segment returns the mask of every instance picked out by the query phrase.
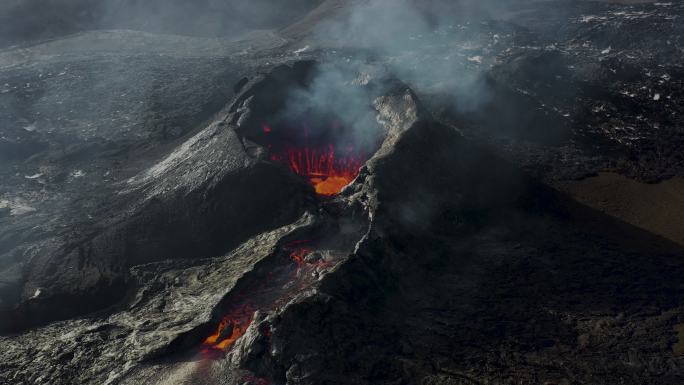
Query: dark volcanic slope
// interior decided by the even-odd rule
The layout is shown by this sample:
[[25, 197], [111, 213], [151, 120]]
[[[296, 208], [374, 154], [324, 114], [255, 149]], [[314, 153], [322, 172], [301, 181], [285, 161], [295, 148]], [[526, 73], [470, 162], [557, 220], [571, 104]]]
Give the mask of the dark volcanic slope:
[[482, 55], [482, 62], [493, 66], [487, 73], [486, 87], [491, 90], [489, 98], [475, 114], [455, 115], [455, 120], [468, 127], [467, 133], [480, 137], [506, 151], [530, 172], [548, 179], [564, 179], [580, 177], [602, 170], [612, 170], [643, 181], [656, 181], [682, 174], [682, 97], [684, 70], [684, 5], [680, 2], [629, 5], [605, 4], [593, 2], [548, 2], [520, 10], [522, 14], [503, 17], [500, 22], [477, 27], [465, 26], [484, 34], [482, 49], [472, 55]]
[[[240, 179], [239, 170], [252, 167], [236, 138], [209, 133], [193, 138], [240, 90], [234, 86], [246, 75], [253, 76], [260, 64], [251, 51], [280, 45], [284, 41], [269, 34], [251, 40], [249, 44], [224, 40], [213, 41], [113, 31], [78, 35], [67, 40], [44, 43], [33, 48], [3, 51], [0, 60], [5, 66], [0, 77], [0, 119], [4, 131], [0, 140], [0, 206], [0, 280], [2, 329], [16, 323], [5, 312], [33, 297], [40, 287], [47, 309], [34, 311], [35, 305], [27, 305], [20, 321], [34, 324], [108, 306], [124, 293], [108, 294], [111, 287], [119, 288], [127, 275], [121, 266], [187, 254], [202, 257], [218, 255], [253, 234], [253, 227], [223, 218], [242, 217], [246, 212], [229, 214], [233, 204], [246, 206], [246, 199], [258, 203], [259, 210], [270, 217], [263, 221], [255, 220], [256, 230], [263, 231], [270, 225], [275, 201], [266, 184], [231, 203], [240, 192], [218, 193], [229, 186], [211, 179], [214, 175], [197, 166], [201, 163], [178, 166], [181, 142], [200, 141], [198, 147], [217, 148], [213, 156], [204, 154], [201, 161], [219, 172]], [[222, 201], [214, 205], [204, 194], [189, 198], [198, 187], [213, 190]], [[122, 230], [119, 223], [135, 219], [147, 231]], [[209, 206], [206, 227], [193, 218], [203, 204]], [[266, 169], [263, 176], [245, 184], [281, 179]], [[156, 167], [154, 176], [141, 172], [166, 158], [166, 166]], [[117, 239], [131, 236], [140, 240], [122, 244]], [[220, 243], [204, 242], [206, 237], [222, 237]], [[164, 190], [158, 179], [173, 187]], [[280, 186], [280, 193], [288, 195], [291, 191]], [[227, 59], [227, 52], [243, 52]], [[203, 143], [205, 137], [213, 138], [213, 142]], [[232, 236], [220, 235], [225, 230]]]
[[[341, 39], [315, 27], [322, 19], [355, 16], [347, 1], [301, 3], [253, 27], [289, 27], [279, 31], [250, 32], [241, 39], [190, 37], [115, 30], [86, 32], [105, 19], [97, 9], [29, 36], [36, 39], [85, 30], [72, 36], [0, 50], [0, 332], [0, 383], [33, 384], [442, 384], [675, 384], [683, 382], [684, 252], [681, 247], [581, 205], [549, 187], [608, 170], [641, 181], [658, 181], [682, 173], [682, 3], [625, 4], [577, 1], [520, 2], [492, 13], [459, 15], [427, 13], [427, 32], [407, 22], [393, 30]], [[317, 197], [305, 180], [269, 157], [269, 148], [251, 140], [269, 131], [262, 120], [284, 122], [291, 95], [308, 96], [345, 124], [360, 104], [365, 121], [380, 124], [384, 139], [352, 185], [334, 198]], [[172, 14], [160, 25], [132, 26], [149, 31], [182, 32]], [[206, 340], [216, 329], [220, 339], [242, 333], [224, 352]], [[408, 16], [380, 7], [377, 19]], [[250, 322], [219, 326], [236, 313]], [[158, 3], [123, 1], [128, 5], [147, 9]], [[323, 4], [298, 22], [290, 23], [317, 4]], [[396, 34], [409, 42], [386, 44]], [[213, 36], [219, 21], [201, 33]], [[345, 69], [326, 73], [331, 62]], [[1, 24], [4, 34], [17, 25]]]
[[[672, 353], [671, 347], [677, 338], [672, 326], [681, 321], [683, 294], [680, 277], [684, 270], [681, 248], [663, 248], [665, 241], [578, 206], [512, 172], [506, 164], [469, 144], [445, 128], [423, 126], [407, 134], [396, 146], [396, 151], [370, 169], [379, 202], [374, 224], [354, 259], [324, 283], [320, 297], [291, 307], [275, 325], [274, 337], [282, 338], [282, 357], [287, 383], [379, 383], [464, 384], [495, 383], [551, 384], [680, 383], [684, 377], [682, 357]], [[428, 175], [416, 171], [417, 162], [432, 170]], [[619, 242], [622, 237], [638, 238], [640, 244]], [[604, 229], [618, 230], [618, 238]]]

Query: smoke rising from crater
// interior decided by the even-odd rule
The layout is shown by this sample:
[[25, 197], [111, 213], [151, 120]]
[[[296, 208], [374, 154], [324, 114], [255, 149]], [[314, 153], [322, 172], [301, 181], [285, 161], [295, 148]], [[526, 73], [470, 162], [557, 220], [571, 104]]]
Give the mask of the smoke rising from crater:
[[[343, 61], [338, 54], [331, 59], [353, 68], [361, 68], [370, 64], [377, 64], [412, 87], [419, 93], [438, 95], [448, 95], [448, 103], [459, 110], [470, 111], [478, 108], [489, 99], [489, 91], [484, 83], [483, 74], [491, 64], [493, 53], [502, 37], [490, 34], [478, 26], [479, 22], [487, 20], [505, 11], [504, 2], [490, 0], [485, 2], [432, 0], [427, 1], [405, 0], [371, 0], [357, 2], [331, 19], [323, 21], [315, 27], [311, 40], [314, 47], [340, 51]], [[322, 100], [330, 100], [329, 95], [335, 94], [336, 81], [327, 81], [339, 75], [323, 71], [316, 82], [316, 89], [310, 93], [311, 103], [318, 103]], [[365, 115], [365, 111], [348, 111], [340, 111], [344, 115]], [[337, 105], [342, 108], [351, 106]]]
[[419, 93], [441, 95], [451, 107], [467, 111], [476, 109], [489, 100], [489, 91], [483, 80], [483, 74], [488, 65], [484, 56], [491, 52], [498, 38], [484, 32], [469, 19], [485, 20], [501, 10], [502, 1], [488, 1], [484, 2], [462, 1], [369, 0], [353, 2], [331, 18], [320, 21], [301, 45], [309, 49], [323, 49], [332, 53], [327, 62], [319, 67], [310, 87], [305, 90], [296, 90], [291, 93], [288, 113], [298, 117], [306, 110], [327, 111], [334, 116], [342, 118], [344, 124], [353, 131], [354, 138], [366, 144], [375, 140], [367, 129], [374, 115], [369, 98], [370, 94], [378, 92], [377, 88], [349, 84], [367, 76], [371, 85], [380, 86], [372, 77], [389, 74], [406, 83]]
[[[376, 113], [373, 109], [371, 96], [374, 92], [372, 84], [367, 84], [363, 75], [364, 65], [360, 62], [341, 64], [323, 63], [315, 69], [316, 73], [308, 87], [290, 90], [286, 107], [286, 118], [291, 121], [295, 121], [304, 116], [315, 115], [322, 118], [319, 122], [332, 121], [344, 128], [338, 134], [336, 140], [338, 144], [348, 143], [353, 145], [357, 150], [367, 151], [374, 147], [380, 139], [380, 132], [377, 128]], [[330, 127], [309, 127], [313, 129], [327, 129]]]

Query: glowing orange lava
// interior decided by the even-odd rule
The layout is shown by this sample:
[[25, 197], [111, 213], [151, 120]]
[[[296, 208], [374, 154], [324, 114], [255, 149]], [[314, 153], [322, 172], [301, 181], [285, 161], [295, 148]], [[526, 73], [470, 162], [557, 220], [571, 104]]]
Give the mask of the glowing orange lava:
[[226, 350], [245, 333], [252, 321], [253, 315], [253, 310], [245, 309], [239, 313], [225, 316], [219, 324], [215, 332], [204, 340], [202, 346], [211, 350], [224, 351]]
[[312, 251], [311, 249], [303, 248], [298, 248], [290, 253], [290, 256], [293, 261], [300, 267], [304, 265], [306, 256]]
[[[316, 249], [309, 240], [300, 239], [291, 241], [283, 245], [283, 256], [289, 256], [294, 264], [286, 260], [281, 260], [282, 264], [274, 265], [274, 269], [261, 279], [253, 281], [233, 294], [229, 303], [225, 305], [223, 316], [213, 332], [201, 343], [200, 352], [208, 359], [220, 358], [223, 352], [227, 351], [245, 334], [252, 323], [256, 310], [268, 311], [284, 304], [292, 298], [298, 291], [302, 290], [315, 279], [313, 274], [306, 274], [328, 266], [324, 256], [320, 253], [312, 254]], [[270, 325], [262, 323], [257, 331], [270, 339], [272, 334]]]
[[272, 160], [287, 164], [293, 172], [307, 178], [309, 182], [315, 189], [317, 194], [327, 196], [331, 196], [338, 193], [356, 178], [363, 163], [360, 156], [355, 155], [352, 148], [347, 148], [342, 155], [336, 153], [333, 145], [330, 145], [319, 148], [288, 149], [283, 155], [275, 154], [271, 155]]

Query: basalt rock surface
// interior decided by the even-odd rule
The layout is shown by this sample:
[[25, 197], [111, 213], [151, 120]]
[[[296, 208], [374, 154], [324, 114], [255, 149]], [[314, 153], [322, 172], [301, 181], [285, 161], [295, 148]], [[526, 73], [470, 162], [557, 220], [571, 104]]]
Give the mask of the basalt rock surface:
[[[412, 50], [372, 55], [314, 37], [313, 25], [345, 8], [344, 1], [324, 1], [317, 9], [280, 31], [255, 31], [239, 39], [186, 37], [127, 31], [85, 31], [72, 36], [0, 50], [0, 357], [0, 383], [23, 384], [500, 384], [674, 384], [684, 382], [681, 325], [684, 321], [684, 251], [678, 245], [583, 206], [549, 186], [605, 170], [651, 182], [682, 174], [680, 146], [683, 6], [679, 2], [629, 5], [598, 2], [533, 2], [515, 12], [472, 23], [457, 18], [438, 41], [417, 35]], [[346, 72], [345, 83], [365, 88], [384, 138], [352, 184], [335, 197], [318, 197], [304, 179], [267, 157], [269, 150], [246, 135], [281, 106], [289, 88], [303, 85], [318, 63], [353, 63], [356, 54], [370, 62]], [[441, 79], [418, 79], [393, 70], [396, 60], [446, 61], [466, 77], [480, 79], [470, 91], [442, 87]], [[235, 308], [250, 310], [249, 324], [226, 350], [206, 342], [210, 334], [231, 335], [219, 325]], [[457, 93], [446, 104], [444, 91]]]
[[[2, 95], [7, 114], [2, 115], [9, 130], [2, 141], [7, 148], [26, 148], [25, 153], [9, 153], [3, 168], [2, 204], [10, 210], [3, 218], [2, 248], [2, 329], [16, 330], [108, 306], [120, 299], [126, 285], [128, 266], [170, 258], [203, 258], [221, 255], [251, 236], [292, 222], [304, 212], [309, 187], [283, 170], [249, 157], [236, 133], [220, 121], [208, 124], [219, 111], [229, 108], [242, 71], [255, 71], [246, 64], [209, 57], [202, 64], [214, 68], [225, 68], [199, 82], [194, 81], [199, 69], [197, 61], [170, 57], [168, 62], [147, 56], [132, 58], [123, 66], [117, 66], [120, 78], [96, 78], [104, 62], [111, 66], [127, 57], [93, 59], [80, 42], [77, 50], [62, 59], [44, 59], [36, 64], [18, 63], [3, 73], [8, 82]], [[120, 35], [109, 33], [84, 39], [96, 45], [91, 39], [121, 39]], [[183, 77], [183, 70], [189, 73], [182, 81], [161, 80], [166, 76]], [[148, 93], [160, 93], [159, 102]], [[138, 84], [139, 88], [128, 91], [130, 84]], [[96, 106], [82, 106], [98, 99]]]
[[466, 133], [495, 146], [530, 173], [550, 181], [580, 178], [597, 172], [610, 170], [641, 181], [654, 182], [682, 175], [681, 143], [682, 105], [676, 102], [682, 98], [682, 71], [684, 6], [677, 2], [646, 2], [630, 5], [593, 2], [549, 2], [520, 8], [521, 15], [513, 15], [482, 25], [465, 24], [461, 28], [474, 34], [477, 43], [470, 53], [480, 67], [488, 66], [485, 88], [490, 89], [484, 104], [474, 113], [464, 113], [448, 108], [443, 115], [447, 121], [456, 122]]

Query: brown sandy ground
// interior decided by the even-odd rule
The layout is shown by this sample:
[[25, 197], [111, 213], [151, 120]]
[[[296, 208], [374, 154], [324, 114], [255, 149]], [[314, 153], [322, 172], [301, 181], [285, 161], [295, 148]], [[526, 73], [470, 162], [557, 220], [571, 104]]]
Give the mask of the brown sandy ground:
[[568, 194], [581, 203], [677, 243], [684, 246], [684, 178], [676, 177], [657, 184], [649, 184], [638, 182], [618, 174], [612, 173], [599, 173], [598, 175], [577, 181], [566, 181], [557, 183], [554, 187]]

